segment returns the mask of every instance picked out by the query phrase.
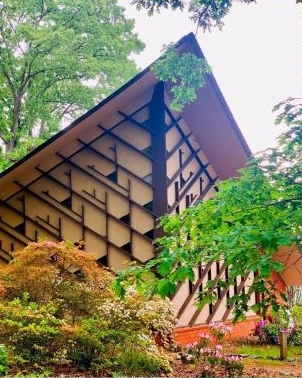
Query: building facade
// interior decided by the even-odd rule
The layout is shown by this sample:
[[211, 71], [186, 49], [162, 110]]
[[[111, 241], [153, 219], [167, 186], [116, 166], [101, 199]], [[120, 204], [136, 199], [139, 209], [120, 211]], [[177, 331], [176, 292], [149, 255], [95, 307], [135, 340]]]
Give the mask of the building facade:
[[[177, 213], [201, 200], [206, 200], [215, 194], [217, 181], [235, 176], [238, 169], [244, 166], [250, 155], [250, 151], [212, 75], [207, 75], [205, 86], [199, 90], [197, 100], [178, 113], [171, 110], [171, 83], [160, 82], [148, 67], [117, 91], [5, 172], [0, 175], [0, 258], [3, 263], [10, 261], [15, 251], [23, 248], [30, 242], [45, 239], [55, 241], [65, 240], [75, 242], [84, 241], [84, 250], [95, 251], [99, 263], [118, 271], [129, 261], [145, 262], [155, 255], [153, 241], [162, 232], [156, 228], [157, 219], [165, 213]], [[183, 326], [200, 324], [229, 318], [231, 310], [227, 305], [227, 299], [234, 293], [244, 290], [252, 277], [238, 277], [231, 288], [219, 291], [217, 302], [205, 307], [202, 311], [197, 311], [193, 304], [196, 295], [210, 279], [225, 277], [228, 273], [223, 264], [215, 263], [196, 267], [196, 281], [181, 284], [173, 299], [179, 307], [179, 324]], [[192, 33], [179, 40], [177, 47], [179, 53], [188, 52], [204, 57]]]

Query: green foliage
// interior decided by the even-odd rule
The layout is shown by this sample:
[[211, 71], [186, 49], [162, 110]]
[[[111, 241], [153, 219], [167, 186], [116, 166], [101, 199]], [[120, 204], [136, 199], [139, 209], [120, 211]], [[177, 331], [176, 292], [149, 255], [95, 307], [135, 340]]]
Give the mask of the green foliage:
[[8, 356], [7, 351], [4, 345], [2, 344], [0, 344], [0, 375], [3, 376], [7, 373], [9, 369]]
[[[148, 10], [149, 14], [152, 15], [154, 11], [160, 11], [161, 8], [166, 8], [170, 7], [174, 10], [175, 9], [179, 9], [183, 10], [187, 6], [191, 19], [200, 27], [204, 30], [208, 29], [209, 31], [213, 27], [217, 27], [221, 28], [223, 25], [223, 19], [229, 12], [233, 4], [237, 0], [192, 0], [188, 2], [183, 1], [179, 0], [132, 0], [132, 4], [136, 4], [138, 9], [144, 8]], [[248, 4], [249, 3], [255, 2], [255, 0], [240, 0], [240, 1]]]
[[295, 324], [298, 326], [302, 326], [302, 305], [300, 304], [301, 305], [296, 305], [291, 308], [291, 314]]
[[[48, 138], [59, 129], [62, 120], [69, 121], [74, 117], [93, 106], [98, 101], [106, 96], [136, 73], [135, 63], [129, 58], [131, 53], [142, 51], [143, 45], [133, 32], [134, 22], [125, 18], [124, 9], [118, 5], [117, 1], [71, 0], [63, 0], [59, 2], [52, 0], [8, 0], [0, 4], [0, 51], [1, 55], [0, 74], [0, 137], [8, 152], [19, 146], [23, 155], [22, 144], [28, 141], [32, 144], [37, 135], [44, 140]], [[20, 157], [18, 152], [8, 158], [11, 162]]]
[[288, 337], [288, 341], [289, 345], [292, 345], [301, 347], [302, 345], [302, 326], [300, 325], [301, 326], [296, 326], [291, 329]]
[[197, 57], [196, 55], [189, 53], [178, 54], [173, 47], [168, 49], [164, 56], [153, 65], [152, 69], [157, 77], [161, 80], [166, 81], [171, 80], [173, 84], [171, 91], [173, 95], [173, 99], [171, 103], [171, 108], [176, 111], [180, 111], [185, 105], [193, 102], [197, 97], [196, 91], [205, 85], [205, 75], [210, 73], [210, 68], [205, 60]]
[[158, 349], [153, 340], [149, 337], [149, 333], [141, 327], [133, 327], [133, 323], [129, 319], [128, 328], [112, 327], [110, 319], [106, 320], [100, 317], [95, 317], [82, 320], [79, 326], [67, 329], [68, 340], [66, 341], [67, 359], [72, 361], [79, 370], [89, 370], [98, 374], [104, 374], [109, 371], [118, 371], [124, 374], [144, 374], [159, 373], [160, 371], [169, 369], [169, 365], [166, 359], [159, 353]]
[[152, 15], [154, 11], [159, 11], [161, 7], [168, 8], [169, 6], [173, 9], [179, 9], [177, 8], [183, 9], [185, 5], [185, 2], [181, 0], [132, 0], [131, 4], [136, 4], [138, 10], [144, 8], [148, 10], [150, 16], [151, 15]]
[[279, 335], [282, 328], [282, 327], [280, 324], [276, 323], [268, 323], [263, 327], [263, 331], [265, 339], [265, 343], [275, 345], [279, 343]]
[[147, 299], [132, 288], [126, 292], [124, 302], [118, 299], [111, 287], [115, 275], [107, 270], [99, 267], [94, 258], [94, 254], [83, 251], [66, 242], [54, 243], [47, 240], [37, 243], [31, 243], [22, 251], [14, 253], [14, 258], [10, 264], [2, 267], [0, 287], [0, 343], [4, 342], [10, 354], [10, 361], [15, 369], [21, 368], [23, 372], [30, 373], [52, 368], [56, 364], [71, 363], [80, 370], [87, 370], [97, 374], [107, 375], [114, 371], [124, 374], [129, 371], [133, 374], [158, 374], [169, 370], [169, 362], [160, 352], [155, 342], [155, 337], [160, 337], [166, 345], [173, 342], [173, 330], [176, 320], [177, 311], [168, 299], [164, 300], [157, 296]]
[[60, 336], [60, 331], [59, 327], [63, 324], [61, 320], [55, 317], [56, 309], [51, 303], [43, 305], [39, 305], [33, 302], [29, 302], [27, 295], [20, 299], [15, 299], [9, 302], [0, 302], [0, 337], [1, 343], [5, 344], [13, 357], [13, 362], [25, 364], [30, 363], [44, 365], [48, 363], [47, 359], [53, 358], [58, 347]]
[[119, 370], [123, 371], [126, 375], [132, 376], [140, 374], [144, 374], [146, 372], [151, 375], [157, 374], [170, 373], [171, 369], [169, 365], [165, 359], [161, 356], [152, 354], [146, 354], [134, 347], [131, 349], [127, 348], [121, 355], [118, 360]]
[[[221, 28], [224, 24], [223, 20], [229, 13], [234, 3], [239, 2], [247, 4], [256, 3], [256, 0], [193, 0], [189, 1], [175, 0], [132, 0], [131, 3], [136, 5], [137, 9], [146, 9], [151, 16], [155, 11], [159, 11], [163, 8], [167, 8], [184, 10], [184, 9], [188, 10], [190, 19], [199, 27], [200, 27], [204, 30], [210, 30], [215, 27]], [[296, 0], [296, 3], [301, 3], [302, 0]]]
[[234, 307], [234, 314], [235, 320], [242, 318], [249, 308], [248, 303], [252, 295], [256, 292], [263, 294], [263, 301], [253, 308], [257, 312], [261, 310], [264, 314], [269, 305], [276, 309], [279, 305], [274, 288], [274, 283], [269, 281], [270, 272], [282, 270], [282, 265], [274, 260], [275, 253], [281, 245], [290, 245], [296, 242], [298, 234], [293, 233], [293, 218], [290, 213], [290, 207], [283, 203], [284, 191], [276, 186], [272, 187], [270, 181], [258, 164], [252, 162], [249, 167], [241, 171], [241, 176], [219, 184], [219, 191], [213, 199], [199, 203], [195, 206], [187, 209], [180, 214], [162, 216], [160, 224], [164, 231], [165, 236], [157, 240], [159, 251], [157, 258], [149, 262], [145, 266], [136, 268], [132, 267], [120, 274], [116, 286], [121, 288], [126, 282], [128, 277], [135, 277], [139, 285], [149, 292], [165, 295], [174, 294], [178, 282], [182, 282], [187, 278], [194, 281], [194, 268], [200, 264], [205, 265], [210, 262], [219, 262], [223, 261], [228, 268], [229, 274], [227, 281], [215, 280], [208, 282], [197, 301], [200, 307], [216, 300], [214, 292], [219, 285], [223, 287], [231, 286], [237, 276], [247, 276], [252, 272], [257, 272], [247, 291], [239, 293], [230, 298], [230, 302]]
[[[247, 167], [240, 171], [240, 176], [218, 184], [218, 192], [213, 199], [198, 203], [179, 214], [162, 216], [160, 223], [165, 235], [156, 241], [158, 248], [157, 258], [150, 261], [143, 267], [132, 267], [120, 273], [116, 285], [118, 291], [122, 294], [129, 278], [131, 283], [135, 279], [139, 288], [147, 292], [169, 295], [174, 293], [178, 283], [188, 279], [194, 282], [194, 268], [201, 264], [204, 266], [210, 262], [223, 262], [228, 270], [228, 280], [210, 280], [196, 299], [196, 303], [201, 309], [205, 304], [217, 301], [215, 293], [219, 286], [225, 288], [232, 286], [236, 277], [246, 277], [250, 275], [250, 281], [247, 290], [236, 294], [229, 298], [229, 304], [233, 306], [234, 321], [244, 318], [246, 312], [250, 309], [249, 302], [255, 292], [261, 294], [261, 301], [252, 307], [252, 311], [264, 315], [269, 307], [275, 312], [285, 304], [276, 296], [275, 283], [269, 279], [272, 271], [281, 272], [285, 267], [274, 259], [279, 247], [296, 245], [301, 249], [302, 233], [302, 215], [301, 211], [302, 193], [301, 171], [302, 167], [302, 127], [301, 112], [295, 113], [292, 107], [287, 108], [291, 103], [287, 102], [280, 105], [280, 110], [284, 110], [279, 121], [288, 119], [292, 112], [291, 126], [280, 136], [278, 147], [267, 150], [252, 159]], [[254, 277], [249, 274], [254, 271]], [[282, 301], [287, 300], [284, 295]]]
[[[241, 377], [243, 372], [244, 367], [241, 356], [235, 355], [230, 355], [224, 352], [222, 342], [224, 341], [223, 338], [217, 338], [217, 330], [219, 333], [223, 330], [228, 331], [228, 326], [223, 323], [216, 323], [218, 324], [213, 324], [210, 330], [210, 334], [201, 332], [197, 341], [186, 345], [180, 355], [182, 363], [194, 363], [197, 370], [199, 365], [201, 366], [201, 370], [199, 373], [199, 377], [215, 378], [216, 377]], [[224, 337], [226, 333], [222, 332]]]

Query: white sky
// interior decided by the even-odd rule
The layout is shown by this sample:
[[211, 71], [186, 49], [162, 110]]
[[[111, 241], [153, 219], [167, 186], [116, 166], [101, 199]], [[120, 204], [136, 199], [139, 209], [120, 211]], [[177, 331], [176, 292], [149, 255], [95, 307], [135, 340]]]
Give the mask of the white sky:
[[[237, 2], [225, 20], [225, 25], [222, 31], [216, 30], [204, 33], [200, 29], [197, 38], [202, 50], [210, 65], [220, 88], [240, 128], [252, 150], [255, 152], [273, 145], [280, 128], [274, 125], [275, 116], [271, 112], [273, 106], [286, 98], [301, 96], [302, 69], [302, 5], [296, 5], [295, 0], [259, 0], [257, 4], [248, 5]], [[155, 60], [161, 53], [162, 45], [178, 41], [182, 36], [196, 30], [195, 24], [191, 23], [186, 14], [180, 12], [164, 11], [149, 18], [144, 10], [137, 12], [135, 7], [130, 5], [130, 0], [119, 0], [119, 4], [125, 7], [127, 16], [136, 19], [136, 31], [145, 43], [147, 48], [135, 59], [139, 67], [144, 68]]]

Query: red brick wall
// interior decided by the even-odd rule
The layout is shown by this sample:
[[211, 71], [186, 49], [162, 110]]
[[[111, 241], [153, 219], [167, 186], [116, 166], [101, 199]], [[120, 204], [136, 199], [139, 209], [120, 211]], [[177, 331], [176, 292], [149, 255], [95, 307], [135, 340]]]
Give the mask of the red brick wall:
[[[190, 327], [183, 327], [175, 329], [175, 340], [178, 344], [183, 345], [197, 341], [199, 332], [206, 332], [209, 328], [208, 324], [201, 325]], [[250, 335], [255, 327], [256, 322], [259, 320], [259, 316], [253, 316], [242, 322], [238, 322], [238, 323], [232, 326], [233, 327], [229, 337], [233, 339], [238, 339]]]

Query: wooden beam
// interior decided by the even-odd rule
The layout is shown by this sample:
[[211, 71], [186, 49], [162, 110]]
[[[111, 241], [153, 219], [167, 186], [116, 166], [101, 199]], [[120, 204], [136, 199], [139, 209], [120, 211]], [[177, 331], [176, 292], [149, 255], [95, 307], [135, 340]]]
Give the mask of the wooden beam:
[[[164, 91], [164, 83], [161, 82], [156, 85], [150, 106], [150, 130], [152, 130], [151, 137], [151, 144], [153, 160], [152, 163], [152, 181], [154, 189], [153, 192], [153, 210], [155, 215], [159, 217], [167, 213], [168, 202], [167, 193], [167, 174], [166, 151], [166, 133], [165, 114]], [[155, 239], [163, 234], [161, 229], [155, 229]]]
[[[190, 327], [191, 326], [194, 325], [195, 322], [197, 318], [201, 311], [202, 310], [196, 310], [189, 322]], [[218, 275], [217, 273], [214, 279], [218, 281], [222, 275], [225, 269], [226, 265], [225, 262], [220, 269]], [[211, 293], [215, 290], [210, 288], [209, 293]], [[214, 263], [213, 261], [212, 265]]]
[[[149, 183], [144, 180], [143, 179], [143, 178], [137, 175], [136, 174], [125, 167], [116, 162], [112, 159], [103, 154], [99, 151], [93, 147], [79, 139], [77, 139], [79, 142], [86, 146], [86, 147], [97, 155], [106, 160], [110, 162], [115, 165], [126, 173], [137, 179], [141, 182], [145, 184], [150, 187], [152, 187], [152, 184]], [[128, 190], [128, 188], [125, 188], [122, 186], [124, 189]], [[101, 173], [97, 171], [97, 172], [101, 174]], [[107, 176], [102, 175], [105, 177]]]

